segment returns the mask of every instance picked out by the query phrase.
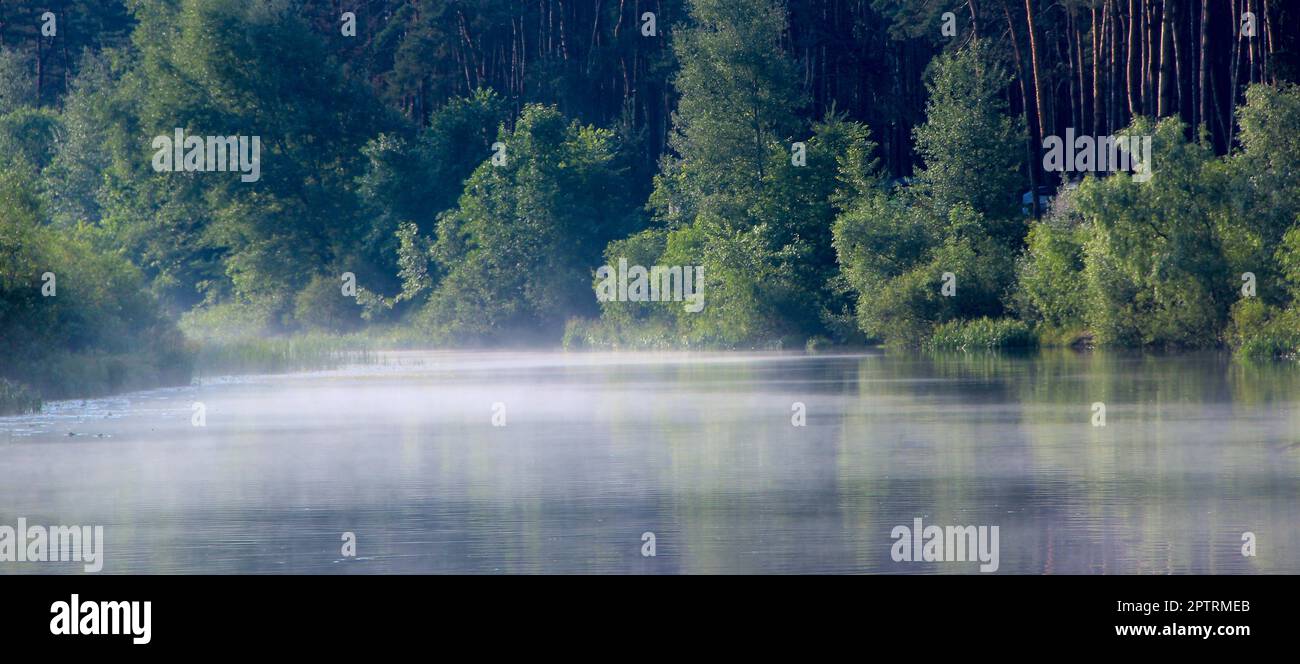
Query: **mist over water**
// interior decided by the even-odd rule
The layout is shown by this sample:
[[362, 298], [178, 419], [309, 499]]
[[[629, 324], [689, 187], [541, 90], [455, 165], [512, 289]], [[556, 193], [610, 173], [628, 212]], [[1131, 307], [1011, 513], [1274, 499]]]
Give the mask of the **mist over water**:
[[[1055, 353], [1028, 355], [513, 353], [406, 352], [383, 354], [377, 364], [326, 372], [215, 379], [192, 387], [48, 404], [41, 415], [0, 418], [0, 523], [104, 525], [104, 573], [748, 573], [752, 572], [977, 573], [977, 563], [910, 563], [890, 559], [891, 529], [922, 517], [926, 525], [1000, 526], [1000, 573], [1300, 573], [1300, 373], [1288, 366], [1249, 367], [1217, 354], [1167, 356]], [[0, 563], [0, 573], [78, 573], [79, 563]], [[343, 532], [356, 533], [357, 558], [340, 555]], [[1106, 427], [1092, 427], [1090, 404], [1106, 403]], [[1258, 556], [1241, 556], [1243, 532], [1256, 533]], [[206, 405], [206, 427], [191, 426], [192, 402]], [[790, 424], [794, 402], [807, 405], [807, 426]], [[645, 531], [656, 534], [656, 556], [641, 556]], [[492, 426], [493, 403], [505, 404], [506, 427]]]

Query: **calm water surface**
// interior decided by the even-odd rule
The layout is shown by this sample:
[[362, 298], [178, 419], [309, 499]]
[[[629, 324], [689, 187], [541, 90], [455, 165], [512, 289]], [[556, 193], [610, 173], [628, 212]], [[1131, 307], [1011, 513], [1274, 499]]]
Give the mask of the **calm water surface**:
[[[216, 379], [195, 386], [51, 404], [38, 416], [0, 418], [0, 523], [104, 525], [106, 573], [571, 573], [972, 573], [976, 563], [894, 563], [889, 532], [897, 525], [998, 525], [1001, 573], [1300, 573], [1300, 367], [1242, 367], [1219, 355], [1145, 356], [1057, 353], [1021, 357], [916, 355], [460, 353], [386, 354], [378, 364], [328, 372]], [[80, 563], [0, 563], [0, 574], [79, 572]], [[340, 558], [341, 532], [357, 535], [358, 558]], [[1256, 533], [1257, 557], [1241, 556], [1243, 532]], [[191, 426], [193, 401], [206, 405], [206, 427]], [[1106, 427], [1092, 426], [1092, 403], [1106, 404]], [[656, 557], [641, 556], [644, 532], [655, 533]], [[790, 424], [795, 401], [806, 405], [806, 427]], [[505, 427], [491, 425], [495, 403], [504, 404]]]

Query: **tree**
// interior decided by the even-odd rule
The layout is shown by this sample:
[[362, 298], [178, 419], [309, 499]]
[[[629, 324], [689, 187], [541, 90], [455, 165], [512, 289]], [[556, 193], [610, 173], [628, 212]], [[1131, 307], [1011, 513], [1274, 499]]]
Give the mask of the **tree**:
[[[858, 322], [866, 335], [893, 343], [918, 345], [928, 338], [935, 325], [951, 320], [999, 316], [1003, 313], [1002, 292], [1011, 279], [1013, 251], [1019, 248], [1022, 224], [1006, 194], [1018, 188], [1015, 128], [994, 83], [1004, 72], [981, 43], [941, 55], [933, 64], [928, 85], [927, 121], [916, 130], [918, 150], [925, 162], [918, 185], [887, 192], [877, 189], [860, 189], [834, 224], [834, 240], [840, 266], [857, 297]], [[946, 274], [955, 280], [956, 291], [946, 296], [941, 289]]]
[[1197, 348], [1216, 344], [1237, 287], [1225, 253], [1226, 185], [1223, 170], [1208, 147], [1185, 140], [1181, 123], [1170, 117], [1156, 126], [1141, 120], [1128, 130], [1139, 135], [1154, 131], [1152, 162], [1156, 171], [1149, 181], [1139, 182], [1123, 173], [1101, 178], [1086, 178], [1079, 188], [1077, 202], [1080, 213], [1093, 232], [1086, 245], [1087, 323], [1101, 344]]
[[1017, 246], [1023, 235], [1023, 225], [1019, 218], [1019, 202], [1013, 194], [1022, 187], [1017, 146], [1022, 129], [1010, 119], [1002, 91], [1007, 72], [987, 46], [977, 44], [941, 55], [934, 62], [926, 85], [930, 95], [926, 108], [926, 121], [915, 130], [917, 149], [925, 165], [918, 175], [926, 200], [942, 211], [962, 204], [969, 205], [990, 224], [989, 233], [1010, 246]]
[[157, 385], [189, 382], [190, 359], [179, 331], [144, 290], [141, 273], [119, 255], [95, 251], [92, 228], [56, 229], [45, 223], [41, 194], [35, 185], [38, 175], [30, 164], [17, 159], [0, 166], [0, 332], [0, 375], [31, 386], [44, 398], [98, 394]]
[[787, 20], [781, 5], [772, 0], [697, 0], [691, 3], [691, 26], [677, 32], [674, 47], [681, 68], [672, 83], [680, 96], [669, 143], [676, 156], [667, 161], [653, 201], [669, 223], [688, 218], [705, 205], [744, 207], [761, 195], [774, 142], [790, 142], [800, 126], [796, 112], [805, 102], [796, 85], [794, 65], [786, 56], [781, 44]]
[[369, 208], [368, 212], [380, 228], [392, 232], [399, 221], [413, 221], [422, 232], [431, 232], [440, 213], [454, 206], [462, 191], [466, 179], [487, 157], [498, 129], [508, 118], [505, 100], [492, 90], [478, 90], [468, 97], [454, 98], [433, 113], [428, 126], [418, 131], [412, 140], [398, 135], [382, 134], [366, 144], [365, 153], [369, 163], [359, 183], [359, 192]]
[[803, 129], [795, 113], [806, 99], [797, 87], [794, 66], [782, 47], [787, 15], [778, 3], [704, 0], [692, 4], [692, 26], [678, 32], [674, 47], [682, 67], [673, 83], [681, 95], [669, 144], [676, 154], [666, 161], [650, 202], [668, 231], [658, 265], [702, 267], [708, 300], [703, 310], [673, 309], [677, 332], [689, 342], [728, 345], [800, 344], [819, 335], [845, 336], [853, 331], [842, 323], [852, 304], [838, 284], [830, 228], [838, 209], [836, 194], [850, 182], [875, 177], [874, 145], [866, 127], [832, 112], [801, 141]]
[[7, 114], [17, 109], [36, 105], [36, 92], [32, 64], [22, 52], [6, 48], [0, 47], [0, 114]]
[[599, 263], [601, 251], [612, 238], [624, 237], [640, 224], [622, 183], [613, 133], [568, 122], [555, 108], [533, 105], [525, 108], [512, 132], [503, 128], [497, 140], [505, 146], [504, 162], [484, 161], [470, 177], [457, 208], [440, 218], [432, 253], [443, 276], [421, 314], [421, 322], [437, 341], [456, 344], [547, 339], [558, 339], [568, 316], [595, 313], [596, 299], [590, 288], [590, 276]]
[[[366, 285], [393, 276], [383, 266], [390, 230], [373, 234], [363, 222], [353, 182], [365, 163], [363, 147], [372, 134], [396, 127], [395, 121], [329, 57], [322, 38], [296, 14], [294, 2], [183, 1], [179, 3], [144, 1], [135, 8], [139, 24], [133, 36], [141, 58], [122, 89], [135, 113], [135, 142], [121, 147], [111, 182], [105, 224], [163, 286], [159, 291], [181, 307], [232, 299], [266, 308], [275, 324], [291, 324], [294, 293], [319, 273], [333, 279], [350, 270]], [[215, 173], [155, 173], [145, 158], [152, 136], [170, 136], [178, 126], [192, 135], [257, 136], [261, 142], [261, 179], [253, 183]]]

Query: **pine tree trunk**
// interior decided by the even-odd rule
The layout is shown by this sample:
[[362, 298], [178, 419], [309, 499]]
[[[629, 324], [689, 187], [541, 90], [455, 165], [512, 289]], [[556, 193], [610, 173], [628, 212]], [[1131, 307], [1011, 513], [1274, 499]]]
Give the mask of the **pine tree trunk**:
[[1086, 125], [1087, 100], [1086, 77], [1083, 55], [1083, 33], [1076, 20], [1074, 27], [1074, 33], [1076, 49], [1075, 49], [1078, 91], [1079, 95], [1079, 117], [1078, 126], [1082, 127]]
[[1271, 66], [1273, 60], [1275, 45], [1273, 27], [1273, 22], [1271, 18], [1271, 12], [1269, 0], [1263, 0], [1263, 19], [1267, 48], [1266, 54], [1264, 58], [1265, 74], [1265, 78], [1273, 85], [1277, 85], [1276, 69]]
[[[1246, 39], [1247, 55], [1247, 87], [1255, 82], [1255, 70], [1256, 68], [1255, 55], [1258, 31], [1258, 13], [1256, 13], [1256, 27], [1257, 31], [1256, 36], [1252, 36]], [[1253, 9], [1253, 2], [1246, 0], [1245, 6], [1247, 10]]]
[[1140, 65], [1135, 58], [1135, 47], [1138, 41], [1140, 23], [1138, 14], [1135, 10], [1135, 0], [1128, 0], [1128, 11], [1129, 15], [1126, 66], [1126, 94], [1130, 116], [1135, 117], [1142, 113], [1140, 101], [1140, 96], [1137, 86], [1140, 82]]
[[1229, 119], [1228, 124], [1227, 149], [1231, 150], [1235, 132], [1235, 112], [1237, 104], [1237, 83], [1240, 59], [1240, 50], [1241, 40], [1240, 29], [1241, 21], [1235, 0], [1228, 0], [1232, 8], [1232, 14], [1233, 20], [1231, 26], [1233, 37], [1232, 54], [1230, 60], [1231, 64], [1229, 105], [1227, 110]]
[[1153, 82], [1154, 72], [1154, 64], [1156, 64], [1156, 25], [1154, 25], [1154, 0], [1145, 0], [1145, 6], [1141, 20], [1145, 26], [1144, 47], [1147, 54], [1143, 63], [1143, 98], [1148, 101], [1145, 105], [1148, 114], [1157, 114], [1161, 104], [1156, 100], [1156, 87]]
[[1180, 36], [1179, 21], [1181, 15], [1176, 6], [1171, 13], [1171, 18], [1173, 57], [1174, 89], [1177, 95], [1175, 111], [1182, 120], [1187, 109], [1188, 101], [1188, 94], [1184, 80], [1183, 49], [1180, 45]]
[[1093, 120], [1092, 129], [1094, 134], [1100, 134], [1105, 117], [1103, 105], [1105, 98], [1104, 78], [1102, 74], [1102, 63], [1105, 53], [1104, 47], [1105, 21], [1104, 13], [1099, 23], [1098, 18], [1098, 7], [1094, 6], [1092, 12], [1093, 80]]
[[1069, 95], [1070, 117], [1071, 126], [1082, 127], [1082, 121], [1079, 115], [1080, 106], [1076, 86], [1076, 76], [1074, 30], [1074, 11], [1071, 7], [1067, 13], [1066, 38], [1066, 54], [1068, 62], [1068, 75], [1067, 79]]
[[1198, 125], [1204, 122], [1208, 127], [1207, 104], [1207, 92], [1206, 88], [1207, 80], [1207, 62], [1208, 42], [1207, 38], [1209, 9], [1208, 0], [1201, 0], [1200, 42], [1199, 65], [1199, 90], [1198, 115], [1195, 121]]
[[1049, 121], [1045, 114], [1044, 107], [1037, 41], [1033, 9], [1031, 0], [1024, 0], [1026, 12], [1034, 90], [1035, 108], [1039, 122], [1040, 131], [1045, 137], [1050, 130]]
[[1004, 0], [1003, 7], [1013, 48], [1014, 60], [1017, 72], [1017, 79], [1021, 94], [1023, 112], [1025, 117], [1028, 136], [1027, 140], [1028, 168], [1031, 184], [1031, 208], [1033, 216], [1036, 220], [1040, 215], [1037, 195], [1040, 179], [1041, 161], [1039, 157], [1042, 140], [1030, 111], [1031, 103], [1026, 84], [1026, 77], [1018, 42], [1016, 29], [1007, 4]]
[[1164, 117], [1170, 113], [1170, 98], [1172, 94], [1170, 77], [1171, 63], [1171, 33], [1172, 27], [1170, 1], [1166, 0], [1162, 4], [1160, 34], [1160, 58], [1158, 84], [1158, 104], [1157, 117]]
[[1121, 114], [1119, 101], [1117, 97], [1117, 88], [1120, 78], [1118, 70], [1119, 12], [1116, 0], [1107, 0], [1111, 12], [1109, 56], [1107, 75], [1109, 80], [1107, 88], [1109, 97], [1109, 103], [1108, 130], [1114, 132], [1121, 124], [1120, 118]]
[[1111, 33], [1110, 0], [1106, 0], [1101, 6], [1102, 16], [1100, 31], [1098, 36], [1099, 62], [1105, 57], [1099, 89], [1101, 94], [1098, 106], [1101, 110], [1094, 122], [1093, 135], [1101, 135], [1107, 127], [1111, 126], [1113, 113], [1110, 96], [1112, 89], [1110, 84], [1112, 64], [1111, 59], [1107, 56], [1113, 51], [1108, 49], [1108, 42], [1112, 42]]

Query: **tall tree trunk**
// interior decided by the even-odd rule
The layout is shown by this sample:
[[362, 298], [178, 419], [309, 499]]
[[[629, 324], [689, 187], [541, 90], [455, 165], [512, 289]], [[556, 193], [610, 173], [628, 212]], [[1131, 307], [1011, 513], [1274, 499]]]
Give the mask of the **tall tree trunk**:
[[[1256, 58], [1255, 57], [1256, 46], [1258, 42], [1259, 20], [1259, 13], [1255, 11], [1256, 21], [1256, 34], [1247, 38], [1246, 42], [1248, 63], [1247, 68], [1247, 85], [1255, 83]], [[1253, 10], [1253, 2], [1246, 0], [1245, 7], [1248, 10]]]
[[1094, 134], [1100, 134], [1102, 118], [1102, 103], [1100, 65], [1102, 55], [1101, 44], [1101, 26], [1098, 21], [1098, 7], [1094, 5], [1090, 7], [1091, 17], [1091, 32], [1090, 39], [1092, 50], [1092, 125]]
[[1235, 114], [1237, 103], [1237, 81], [1239, 68], [1241, 37], [1240, 30], [1241, 22], [1237, 7], [1236, 0], [1228, 0], [1231, 7], [1233, 20], [1231, 26], [1233, 37], [1231, 61], [1230, 84], [1229, 105], [1227, 110], [1229, 119], [1226, 145], [1228, 150], [1231, 150], [1235, 132]]
[[1171, 19], [1171, 0], [1166, 0], [1162, 3], [1160, 37], [1160, 58], [1158, 88], [1158, 104], [1157, 117], [1164, 117], [1170, 113], [1170, 98], [1172, 94], [1170, 77], [1171, 73], [1171, 33], [1173, 26]]
[[[1097, 42], [1099, 51], [1098, 60], [1104, 62], [1099, 90], [1101, 98], [1097, 107], [1101, 110], [1094, 122], [1093, 135], [1100, 135], [1108, 128], [1112, 126], [1113, 117], [1113, 111], [1111, 107], [1112, 77], [1112, 63], [1109, 56], [1111, 52], [1108, 48], [1111, 38], [1111, 27], [1110, 0], [1105, 0], [1101, 6], [1102, 16], [1101, 24]], [[1071, 145], [1066, 149], [1074, 149]]]
[[1181, 14], [1176, 6], [1172, 13], [1171, 19], [1173, 55], [1173, 70], [1175, 79], [1175, 90], [1177, 94], [1176, 111], [1181, 120], [1185, 115], [1188, 120], [1192, 119], [1187, 113], [1187, 108], [1190, 103], [1189, 94], [1186, 89], [1184, 73], [1183, 56], [1184, 47], [1180, 47], [1180, 36], [1181, 32], [1180, 25]]
[[1209, 9], [1208, 0], [1201, 0], [1200, 42], [1199, 63], [1198, 115], [1194, 121], [1197, 126], [1201, 123], [1206, 123], [1208, 128], [1207, 103], [1207, 92], [1206, 88], [1207, 78], [1207, 62], [1208, 42], [1207, 38]]
[[1079, 121], [1077, 126], [1081, 127], [1086, 126], [1087, 97], [1086, 80], [1086, 75], [1083, 56], [1083, 31], [1076, 20], [1074, 27], [1075, 45], [1075, 53], [1077, 61], [1076, 69], [1077, 73], [1077, 81], [1079, 96]]
[[1149, 114], [1158, 115], [1158, 101], [1155, 97], [1154, 75], [1155, 49], [1154, 0], [1145, 0], [1145, 8], [1143, 14], [1143, 20], [1145, 28], [1144, 96], [1146, 102], [1145, 107]]
[[1068, 74], [1067, 79], [1069, 96], [1070, 116], [1070, 126], [1077, 127], [1083, 126], [1080, 116], [1080, 106], [1078, 94], [1082, 91], [1076, 92], [1076, 69], [1074, 31], [1074, 10], [1072, 6], [1067, 12], [1066, 39], [1066, 56], [1068, 63]]
[[1016, 68], [1028, 136], [1027, 140], [1028, 168], [1031, 184], [1031, 211], [1036, 220], [1040, 215], [1038, 196], [1041, 162], [1039, 157], [1042, 140], [1030, 111], [1031, 99], [1026, 86], [1026, 74], [1019, 48], [1016, 28], [1008, 7], [1006, 0], [1003, 0], [1003, 8], [1013, 46], [1014, 61]]
[[1266, 79], [1273, 85], [1277, 85], [1276, 69], [1272, 66], [1275, 46], [1273, 24], [1269, 0], [1263, 0], [1263, 15], [1264, 29], [1267, 47], [1266, 54], [1264, 58], [1265, 72]]
[[1108, 105], [1109, 111], [1108, 131], [1114, 132], [1122, 124], [1120, 106], [1117, 96], [1117, 89], [1120, 78], [1118, 70], [1119, 15], [1117, 0], [1107, 0], [1107, 5], [1110, 9], [1111, 15], [1109, 37], [1109, 56], [1107, 73], [1108, 79]]
[[1050, 131], [1049, 120], [1045, 115], [1040, 70], [1040, 61], [1038, 53], [1037, 41], [1032, 0], [1024, 0], [1028, 32], [1034, 88], [1035, 108], [1039, 121], [1040, 130], [1044, 136]]
[[[1140, 83], [1140, 64], [1135, 58], [1135, 48], [1138, 42], [1140, 23], [1138, 14], [1135, 10], [1137, 0], [1128, 0], [1128, 36], [1126, 48], [1126, 95], [1130, 117], [1135, 117], [1142, 113], [1140, 94], [1137, 87]], [[1094, 31], [1095, 29], [1095, 8], [1094, 10]]]
[[[1216, 89], [1217, 85], [1215, 72], [1212, 68], [1209, 72], [1210, 99], [1213, 110], [1213, 116], [1217, 121], [1219, 126], [1219, 130], [1217, 134], [1220, 140], [1226, 140], [1229, 133], [1228, 124], [1225, 118], [1225, 114], [1221, 108], [1220, 95], [1216, 93]], [[1223, 149], [1226, 151], [1226, 143]]]
[[1126, 124], [1126, 119], [1132, 116], [1128, 106], [1127, 93], [1127, 84], [1128, 68], [1126, 56], [1125, 44], [1129, 31], [1129, 24], [1128, 17], [1125, 12], [1125, 0], [1113, 0], [1116, 23], [1113, 32], [1112, 75], [1114, 90], [1112, 94], [1116, 99], [1116, 114], [1122, 124]]

